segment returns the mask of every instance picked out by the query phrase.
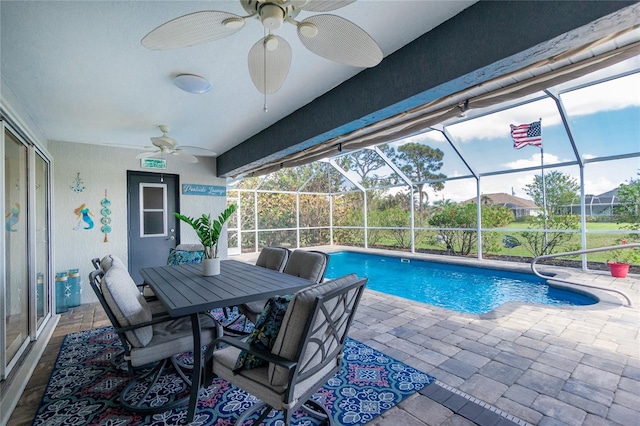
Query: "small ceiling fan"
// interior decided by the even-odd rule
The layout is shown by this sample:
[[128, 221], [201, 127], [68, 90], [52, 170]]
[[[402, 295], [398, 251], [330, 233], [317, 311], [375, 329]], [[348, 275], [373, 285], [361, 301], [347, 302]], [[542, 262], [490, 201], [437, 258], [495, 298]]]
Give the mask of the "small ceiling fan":
[[210, 150], [193, 146], [182, 146], [181, 148], [175, 140], [167, 136], [167, 134], [170, 130], [169, 126], [164, 125], [160, 125], [159, 128], [162, 131], [163, 135], [159, 137], [152, 137], [150, 138], [154, 146], [145, 147], [145, 149], [153, 149], [150, 151], [141, 153], [136, 156], [137, 159], [152, 158], [160, 158], [168, 154], [176, 156], [179, 160], [191, 163], [197, 163], [198, 159], [193, 155], [206, 156], [216, 156], [217, 154]]
[[291, 62], [291, 48], [285, 39], [271, 33], [286, 23], [296, 26], [299, 39], [307, 49], [320, 56], [333, 61], [357, 67], [374, 67], [383, 59], [383, 54], [379, 46], [368, 33], [352, 22], [336, 15], [326, 14], [313, 15], [301, 21], [295, 19], [301, 11], [320, 12], [335, 10], [355, 2], [357, 0], [239, 0], [248, 15], [242, 16], [222, 11], [201, 11], [178, 17], [159, 26], [148, 33], [141, 41], [142, 45], [152, 50], [167, 50], [200, 44], [220, 39], [231, 35], [242, 29], [248, 19], [254, 18], [261, 22], [267, 34], [250, 49], [248, 56], [249, 73], [256, 88], [265, 95], [277, 92], [283, 84], [287, 76]]

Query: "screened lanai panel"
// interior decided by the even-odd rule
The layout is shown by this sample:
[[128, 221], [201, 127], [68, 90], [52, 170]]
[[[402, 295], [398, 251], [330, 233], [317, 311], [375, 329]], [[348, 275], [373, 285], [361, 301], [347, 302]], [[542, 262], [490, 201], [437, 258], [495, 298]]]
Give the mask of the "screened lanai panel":
[[[386, 162], [374, 149], [364, 149], [345, 155], [336, 160], [337, 164], [344, 169], [354, 173], [358, 178], [357, 182], [365, 188], [370, 188], [393, 185], [402, 183], [402, 179]], [[385, 153], [393, 156], [395, 150], [387, 144], [383, 144], [378, 147]]]
[[257, 188], [260, 183], [263, 179], [263, 177], [245, 177], [236, 182], [233, 183], [233, 185], [230, 184], [233, 188], [240, 189], [252, 190]]
[[287, 193], [257, 192], [258, 204], [258, 229], [263, 230], [267, 229], [296, 228], [296, 214], [297, 210], [296, 195], [291, 193]]
[[[440, 131], [432, 130], [388, 144], [392, 150], [389, 156], [392, 160], [405, 174], [413, 183], [418, 183], [433, 180], [440, 180], [453, 177], [469, 176], [473, 175], [458, 154]], [[428, 185], [436, 190], [442, 186], [438, 184]]]
[[462, 155], [473, 169], [480, 174], [513, 169], [521, 169], [541, 164], [541, 149], [531, 145], [515, 150], [511, 134], [510, 125], [530, 124], [541, 120], [541, 132], [545, 164], [550, 165], [568, 162], [576, 161], [575, 155], [563, 125], [555, 102], [549, 98], [539, 100], [448, 126], [447, 130], [451, 133]]
[[306, 228], [313, 227], [325, 227], [330, 225], [330, 200], [328, 195], [324, 194], [316, 194], [302, 193], [299, 195], [300, 213], [300, 227]]
[[359, 191], [356, 185], [333, 167], [331, 165], [327, 165], [329, 166], [328, 178], [329, 182], [329, 187], [332, 193], [336, 193], [354, 191]]
[[635, 153], [640, 152], [640, 74], [637, 73], [563, 93], [560, 97], [565, 107], [570, 127], [574, 137], [580, 155], [585, 159]]
[[[640, 242], [640, 234], [631, 230], [638, 229], [638, 221], [631, 220], [625, 213], [626, 208], [638, 212], [640, 208], [636, 193], [628, 189], [637, 188], [640, 183], [640, 161], [637, 157], [590, 163], [585, 164], [585, 212], [587, 219], [587, 231], [586, 238], [587, 248], [596, 248], [620, 244], [624, 240], [628, 242]], [[602, 263], [612, 259], [610, 253], [594, 253], [587, 256], [588, 261]]]
[[325, 162], [315, 162], [308, 165], [312, 167], [314, 172], [306, 182], [300, 189], [301, 192], [306, 192], [327, 194], [330, 192], [329, 181], [329, 169], [331, 166]]
[[260, 190], [271, 191], [297, 191], [302, 185], [306, 179], [303, 176], [302, 169], [294, 166], [293, 168], [281, 169], [276, 172], [266, 175], [260, 186]]
[[[512, 224], [520, 222], [519, 228], [527, 228], [523, 223], [540, 214], [542, 210], [542, 206], [537, 204], [532, 198], [532, 190], [531, 185], [534, 183], [536, 175], [541, 176], [541, 169], [535, 170], [515, 172], [497, 175], [483, 176], [480, 180], [480, 202], [484, 205], [500, 205], [508, 207], [512, 214]], [[492, 223], [485, 223], [483, 220], [482, 227], [487, 228], [502, 227]]]
[[305, 184], [306, 181], [311, 177], [314, 172], [314, 167], [310, 165], [303, 166], [290, 168], [283, 168], [276, 172], [266, 175], [264, 180], [260, 186], [260, 190], [289, 191], [296, 191]]

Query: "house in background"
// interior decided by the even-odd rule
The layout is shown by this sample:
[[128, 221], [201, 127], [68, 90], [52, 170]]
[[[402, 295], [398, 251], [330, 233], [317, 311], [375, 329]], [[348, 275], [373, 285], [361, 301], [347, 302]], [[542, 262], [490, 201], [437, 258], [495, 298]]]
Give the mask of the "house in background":
[[[496, 206], [506, 206], [513, 212], [515, 220], [525, 220], [527, 217], [536, 216], [540, 213], [541, 208], [531, 200], [527, 200], [516, 196], [505, 193], [493, 193], [489, 194], [481, 194], [481, 203], [485, 205]], [[473, 198], [463, 202], [463, 204], [476, 203], [477, 199]]]

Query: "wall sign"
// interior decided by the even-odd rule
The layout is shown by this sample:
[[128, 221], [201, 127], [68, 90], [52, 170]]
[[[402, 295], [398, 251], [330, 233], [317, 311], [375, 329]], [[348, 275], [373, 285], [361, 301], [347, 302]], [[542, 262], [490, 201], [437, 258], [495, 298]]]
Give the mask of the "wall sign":
[[226, 187], [224, 186], [200, 185], [198, 184], [182, 184], [182, 195], [192, 195], [215, 196], [226, 196]]
[[166, 169], [166, 161], [165, 159], [161, 159], [143, 158], [145, 159], [141, 159], [141, 166], [142, 168], [153, 169]]

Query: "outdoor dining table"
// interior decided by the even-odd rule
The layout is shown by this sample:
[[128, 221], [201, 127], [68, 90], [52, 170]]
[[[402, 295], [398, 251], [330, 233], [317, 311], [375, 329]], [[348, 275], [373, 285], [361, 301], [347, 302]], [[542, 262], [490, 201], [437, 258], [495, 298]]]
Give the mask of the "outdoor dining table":
[[221, 260], [220, 275], [212, 276], [202, 276], [200, 264], [188, 264], [141, 268], [140, 274], [172, 317], [191, 317], [194, 346], [194, 355], [191, 390], [186, 422], [190, 423], [194, 417], [197, 404], [202, 365], [201, 328], [199, 314], [215, 308], [222, 308], [265, 299], [278, 295], [291, 294], [314, 283], [305, 279], [235, 260]]

